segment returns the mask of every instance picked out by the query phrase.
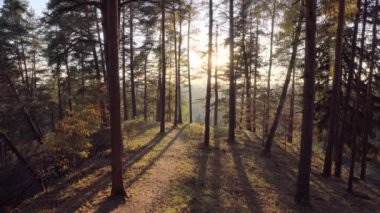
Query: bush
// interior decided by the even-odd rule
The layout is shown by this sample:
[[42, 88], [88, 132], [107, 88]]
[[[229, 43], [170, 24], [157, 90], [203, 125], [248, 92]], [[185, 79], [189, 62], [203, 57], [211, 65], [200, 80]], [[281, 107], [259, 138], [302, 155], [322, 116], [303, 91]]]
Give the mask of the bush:
[[90, 137], [99, 130], [100, 124], [100, 113], [96, 106], [92, 105], [83, 108], [83, 109], [73, 112], [61, 121], [57, 122], [55, 131], [47, 134], [44, 139], [44, 150], [51, 162], [52, 161], [55, 172], [62, 173], [67, 171], [72, 167], [75, 169], [77, 158], [81, 159], [86, 158], [89, 156], [92, 145]]

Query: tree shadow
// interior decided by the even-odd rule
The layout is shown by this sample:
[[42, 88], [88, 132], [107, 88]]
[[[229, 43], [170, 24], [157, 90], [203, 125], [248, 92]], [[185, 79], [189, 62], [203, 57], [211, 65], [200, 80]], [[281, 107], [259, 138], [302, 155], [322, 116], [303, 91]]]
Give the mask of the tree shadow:
[[[77, 210], [92, 198], [99, 192], [106, 190], [110, 186], [111, 178], [109, 163], [109, 152], [106, 153], [108, 154], [94, 157], [100, 159], [91, 159], [91, 162], [69, 178], [55, 185], [53, 189], [48, 192], [44, 193], [29, 204], [36, 210], [46, 208], [50, 209], [53, 208], [60, 212], [73, 211]], [[164, 135], [158, 134], [143, 146], [131, 152], [126, 150], [127, 157], [124, 161], [124, 170], [127, 170], [142, 159], [164, 139], [169, 134], [175, 129], [171, 128]], [[134, 179], [133, 182], [136, 182], [141, 175], [147, 171], [155, 162], [150, 162]], [[151, 161], [157, 161], [169, 147], [167, 146]], [[117, 200], [107, 199], [104, 203], [111, 203], [121, 205], [122, 203]], [[85, 186], [73, 187], [76, 184], [90, 181], [91, 183]], [[67, 195], [61, 196], [59, 197], [66, 189], [71, 190]], [[177, 133], [177, 137], [171, 141], [170, 145], [174, 143], [174, 140], [178, 137]], [[150, 130], [145, 128], [145, 132]], [[129, 182], [127, 186], [131, 185]]]
[[[258, 153], [255, 153], [253, 160], [261, 167], [256, 170], [256, 175], [266, 182], [270, 186], [269, 190], [276, 194], [278, 202], [278, 208], [288, 211], [313, 212], [327, 212], [339, 212], [345, 209], [350, 209], [355, 212], [354, 207], [362, 206], [368, 204], [364, 199], [356, 198], [352, 198], [346, 191], [346, 180], [333, 177], [326, 179], [321, 176], [321, 166], [324, 162], [315, 155], [314, 154], [311, 172], [310, 187], [310, 197], [312, 205], [306, 206], [302, 206], [295, 204], [294, 199], [296, 184], [297, 171], [299, 158], [298, 159], [299, 150], [289, 146], [285, 149], [284, 144], [274, 144], [271, 156], [269, 157], [264, 157]], [[250, 145], [245, 147], [250, 149]]]
[[246, 203], [251, 213], [252, 212], [262, 212], [261, 206], [259, 202], [258, 201], [259, 196], [257, 192], [254, 191], [251, 184], [245, 167], [242, 160], [241, 156], [243, 151], [241, 149], [237, 143], [229, 143], [229, 146], [231, 150], [233, 159], [237, 173], [239, 178], [240, 184], [243, 190]]
[[[155, 165], [155, 164], [174, 143], [180, 136], [184, 130], [185, 129], [187, 128], [188, 124], [185, 125], [179, 129], [175, 136], [166, 144], [154, 158], [150, 160], [148, 164], [147, 164], [132, 178], [128, 180], [127, 179], [126, 188], [127, 189], [134, 185], [151, 167]], [[100, 212], [98, 213], [106, 212], [110, 212], [116, 209], [120, 206], [124, 204], [126, 202], [122, 202], [119, 200], [106, 199], [102, 201], [98, 207], [95, 212]], [[175, 128], [172, 128], [164, 134], [162, 135], [158, 135], [151, 141], [157, 141], [154, 143], [158, 143], [162, 141], [166, 136], [172, 132]], [[126, 165], [126, 168], [130, 168], [133, 164], [134, 163], [130, 163]], [[144, 155], [154, 148], [152, 147], [146, 151]], [[137, 159], [139, 159], [137, 161], [141, 160], [143, 156], [139, 155]]]
[[[190, 183], [184, 183], [190, 186], [193, 194], [189, 204], [190, 208], [190, 212], [246, 212], [247, 210], [250, 212], [262, 212], [262, 211], [257, 199], [259, 195], [253, 190], [246, 172], [238, 149], [235, 144], [230, 144], [231, 154], [225, 149], [229, 147], [221, 147], [221, 142], [224, 141], [223, 137], [223, 132], [214, 131], [214, 142], [212, 147], [208, 148], [199, 148], [194, 156], [194, 162], [197, 166], [196, 169], [197, 173]], [[227, 165], [232, 157], [232, 163], [234, 166], [232, 169]], [[238, 199], [241, 197], [245, 197], [240, 206], [240, 204], [234, 201], [242, 202]], [[238, 182], [234, 181], [236, 176]], [[243, 206], [245, 203], [246, 207]]]

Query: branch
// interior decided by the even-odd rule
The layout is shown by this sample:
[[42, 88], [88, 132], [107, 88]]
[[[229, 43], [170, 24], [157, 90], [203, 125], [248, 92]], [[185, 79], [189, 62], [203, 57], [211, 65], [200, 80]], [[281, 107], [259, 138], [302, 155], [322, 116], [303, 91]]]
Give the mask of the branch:
[[[77, 2], [79, 1], [73, 0], [69, 0], [69, 2], [74, 3], [76, 3], [72, 5], [64, 6], [55, 10], [50, 14], [48, 14], [48, 17], [55, 16], [71, 11], [76, 10], [74, 9], [82, 7], [87, 6], [93, 6], [101, 10], [103, 10], [103, 6], [102, 3], [95, 1]], [[67, 1], [63, 0], [62, 0], [52, 5], [54, 6], [51, 7], [60, 7], [60, 4], [67, 3], [68, 3]]]

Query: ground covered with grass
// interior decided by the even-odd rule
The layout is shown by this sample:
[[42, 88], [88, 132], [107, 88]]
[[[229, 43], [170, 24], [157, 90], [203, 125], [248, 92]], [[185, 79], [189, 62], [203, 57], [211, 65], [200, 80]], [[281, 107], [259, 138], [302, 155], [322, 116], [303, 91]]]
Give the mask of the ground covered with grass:
[[346, 193], [347, 170], [344, 170], [342, 179], [333, 178], [325, 179], [320, 174], [323, 164], [321, 152], [314, 152], [311, 181], [311, 206], [301, 207], [295, 204], [293, 200], [295, 191], [299, 146], [295, 144], [276, 143], [270, 157], [261, 155], [262, 147], [262, 140], [250, 132], [242, 131], [237, 131], [237, 142], [233, 144], [226, 143], [226, 135], [227, 129], [217, 128], [212, 131], [210, 148], [206, 149], [202, 146], [203, 136], [203, 126], [196, 124], [185, 125], [174, 128], [168, 128], [165, 135], [159, 135], [159, 125], [155, 123], [146, 123], [139, 121], [125, 123], [124, 130], [128, 136], [125, 141], [124, 162], [125, 182], [128, 198], [124, 201], [107, 199], [110, 192], [110, 181], [109, 150], [103, 151], [87, 161], [78, 171], [64, 178], [49, 186], [46, 190], [25, 201], [17, 207], [14, 211], [51, 212], [70, 212], [74, 211], [95, 212], [258, 212], [374, 212], [380, 209], [380, 190], [363, 182], [355, 182], [355, 195]]

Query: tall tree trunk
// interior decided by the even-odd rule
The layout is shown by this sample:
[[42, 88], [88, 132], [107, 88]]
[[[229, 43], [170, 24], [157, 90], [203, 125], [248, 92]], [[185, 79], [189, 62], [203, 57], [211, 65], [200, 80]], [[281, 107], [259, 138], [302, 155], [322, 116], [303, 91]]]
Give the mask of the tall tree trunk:
[[72, 94], [71, 77], [71, 73], [68, 62], [68, 54], [65, 59], [65, 63], [67, 72], [67, 85], [68, 83], [67, 88], [68, 96], [69, 110], [71, 111], [73, 110], [72, 101]]
[[134, 17], [133, 11], [134, 9], [132, 5], [130, 7], [129, 27], [130, 31], [130, 71], [131, 87], [131, 91], [132, 111], [132, 115], [134, 120], [137, 116], [137, 111], [136, 104], [137, 106], [136, 100], [135, 83], [134, 70], [135, 66], [134, 59], [134, 25], [133, 21]]
[[295, 78], [296, 72], [295, 65], [292, 74], [292, 86], [291, 90], [290, 107], [290, 116], [288, 133], [287, 142], [292, 143], [293, 143], [293, 136], [294, 124], [295, 100]]
[[95, 9], [96, 24], [97, 38], [97, 39], [99, 43], [100, 55], [101, 59], [101, 63], [103, 74], [104, 82], [107, 83], [107, 75], [105, 61], [105, 56], [103, 48], [104, 44], [102, 44], [101, 34], [101, 30], [100, 25], [98, 20], [97, 9]]
[[25, 118], [30, 126], [32, 131], [33, 131], [35, 138], [42, 144], [43, 134], [40, 128], [39, 127], [38, 123], [35, 122], [29, 112], [29, 111], [23, 102], [21, 98], [18, 90], [12, 80], [8, 74], [4, 72], [4, 74], [9, 85], [16, 96], [18, 102], [21, 107], [23, 113]]
[[336, 155], [337, 157], [335, 163], [335, 176], [340, 178], [342, 169], [343, 147], [344, 143], [348, 138], [346, 135], [349, 131], [348, 132], [349, 126], [347, 120], [351, 120], [349, 117], [348, 119], [350, 101], [352, 92], [353, 76], [354, 78], [355, 61], [357, 46], [357, 38], [359, 21], [361, 8], [361, 0], [357, 0], [357, 12], [355, 16], [354, 30], [351, 42], [351, 52], [348, 70], [348, 77], [347, 84], [346, 93], [343, 104], [343, 109], [342, 122], [341, 126], [339, 142], [336, 148]]
[[111, 138], [111, 153], [112, 183], [111, 196], [118, 197], [125, 197], [126, 193], [124, 189], [123, 180], [123, 167], [122, 162], [123, 150], [123, 146], [121, 124], [120, 99], [119, 69], [119, 39], [118, 35], [119, 23], [119, 0], [103, 0], [105, 18], [104, 16], [106, 53], [107, 54], [106, 61], [108, 76], [110, 110], [111, 130], [110, 134]]
[[253, 95], [253, 107], [252, 128], [253, 132], [256, 132], [256, 121], [257, 115], [256, 117], [257, 107], [257, 84], [258, 71], [259, 47], [259, 20], [257, 17], [256, 24], [256, 32], [255, 43], [255, 47], [254, 72], [254, 84], [253, 86], [254, 90]]
[[[177, 63], [178, 69], [177, 67], [178, 77], [178, 81], [177, 85], [178, 89], [178, 124], [182, 124], [183, 122], [182, 110], [181, 91], [181, 65], [182, 47], [182, 19], [180, 14], [179, 16], [179, 31], [178, 50], [178, 56]], [[181, 0], [179, 3], [181, 9]]]
[[175, 12], [172, 13], [173, 21], [173, 25], [174, 43], [174, 54], [175, 80], [175, 85], [174, 83], [175, 89], [175, 107], [174, 112], [175, 110], [174, 117], [174, 126], [177, 126], [178, 124], [178, 116], [179, 102], [178, 104], [179, 99], [178, 81], [178, 63], [177, 44], [177, 40], [176, 21], [176, 16]]
[[235, 141], [236, 116], [236, 86], [235, 81], [234, 60], [234, 0], [229, 0], [229, 30], [230, 50], [230, 54], [229, 75], [229, 117], [228, 141], [232, 143], [236, 142]]
[[301, 142], [301, 146], [298, 170], [295, 200], [297, 203], [309, 203], [310, 199], [309, 194], [312, 148], [313, 136], [313, 117], [314, 109], [315, 87], [316, 54], [316, 0], [305, 0], [306, 4], [305, 17], [306, 25], [305, 56], [304, 86], [303, 91], [303, 112], [302, 119]]
[[80, 52], [81, 50], [80, 56], [81, 72], [81, 82], [82, 92], [81, 90], [82, 96], [82, 100], [84, 103], [85, 99], [85, 76], [84, 61], [85, 57], [84, 52], [84, 48], [83, 43], [80, 47]]
[[6, 145], [8, 145], [9, 149], [13, 152], [20, 161], [31, 174], [36, 180], [41, 181], [40, 177], [39, 176], [28, 163], [26, 160], [19, 151], [14, 145], [11, 140], [5, 133], [0, 130], [0, 138], [4, 138], [2, 139], [4, 140]]
[[148, 86], [147, 77], [147, 67], [149, 52], [147, 52], [144, 61], [144, 121], [147, 121], [148, 117], [147, 113], [148, 113], [147, 111], [148, 107], [147, 94], [148, 90], [147, 92], [147, 84]]
[[[96, 73], [96, 78], [98, 86], [99, 87], [101, 87], [102, 84], [101, 79], [101, 72], [99, 64], [99, 61], [96, 48], [96, 44], [94, 42], [93, 49], [93, 54], [94, 62]], [[104, 97], [100, 97], [99, 104], [100, 108], [101, 120], [101, 126], [103, 129], [106, 125], [107, 123], [106, 119], [107, 120], [105, 104], [103, 98]]]
[[365, 181], [366, 179], [367, 162], [368, 146], [369, 135], [371, 131], [372, 117], [372, 109], [371, 111], [372, 103], [372, 86], [374, 67], [375, 69], [376, 58], [377, 36], [377, 32], [378, 10], [379, 5], [378, 0], [376, 0], [375, 5], [373, 9], [373, 27], [372, 32], [373, 36], [372, 40], [370, 69], [368, 77], [367, 90], [364, 102], [364, 112], [365, 118], [363, 121], [363, 125], [365, 126], [363, 144], [363, 150], [361, 162], [361, 168], [360, 179]]
[[[191, 74], [190, 48], [190, 39], [191, 21], [192, 15], [191, 17], [192, 12], [189, 12], [188, 20], [187, 39], [187, 63], [188, 79], [189, 97], [189, 122], [192, 123], [193, 121], [193, 116], [192, 103], [192, 99]], [[190, 8], [191, 8], [193, 4], [193, 0], [191, 0], [190, 3]]]
[[[239, 125], [238, 125], [240, 129], [243, 129], [244, 113], [245, 112], [246, 112], [245, 106], [247, 105], [245, 105], [246, 99], [245, 101], [246, 92], [245, 94], [246, 90], [245, 91], [246, 87], [246, 83], [247, 79], [244, 78], [243, 81], [243, 88], [241, 94], [241, 102], [240, 107], [241, 105], [240, 114]], [[241, 67], [243, 67], [242, 65]]]
[[59, 119], [62, 120], [63, 120], [64, 114], [63, 103], [62, 99], [61, 82], [61, 77], [60, 79], [61, 73], [60, 67], [61, 65], [61, 61], [60, 56], [57, 48], [56, 53], [57, 60], [56, 71], [57, 84], [58, 92], [58, 99], [59, 115]]
[[[161, 118], [161, 95], [161, 86], [162, 80], [161, 76], [162, 70], [162, 53], [159, 57], [158, 71], [157, 88], [156, 108], [156, 122], [160, 122]], [[160, 35], [159, 40], [160, 44], [162, 44], [162, 31], [160, 31]], [[162, 45], [159, 50], [162, 52]]]
[[215, 44], [215, 66], [215, 72], [214, 76], [215, 80], [215, 86], [214, 84], [215, 90], [214, 88], [215, 95], [214, 112], [214, 126], [218, 126], [218, 118], [219, 102], [219, 98], [218, 73], [218, 61], [217, 63], [218, 57], [218, 34], [219, 26], [217, 23], [216, 27]]
[[205, 119], [205, 126], [204, 145], [205, 147], [209, 147], [210, 135], [210, 126], [211, 96], [211, 81], [212, 75], [211, 77], [212, 63], [212, 54], [213, 48], [212, 44], [213, 24], [213, 0], [209, 0], [209, 33], [208, 38], [209, 36], [208, 47], [208, 57], [207, 78], [207, 83], [206, 98]]
[[271, 17], [271, 27], [270, 44], [269, 63], [268, 75], [267, 80], [267, 94], [264, 106], [265, 111], [264, 118], [264, 133], [263, 138], [266, 138], [268, 135], [268, 129], [270, 113], [270, 109], [271, 89], [271, 85], [270, 83], [271, 79], [271, 75], [273, 60], [273, 54], [274, 34], [274, 28], [275, 24], [276, 12], [277, 0], [273, 0], [272, 12]]
[[354, 112], [351, 131], [349, 131], [353, 134], [350, 136], [351, 142], [351, 159], [349, 175], [348, 182], [348, 192], [352, 193], [353, 191], [354, 170], [355, 168], [356, 152], [358, 147], [357, 144], [357, 140], [360, 140], [359, 133], [359, 125], [358, 125], [360, 113], [360, 101], [361, 91], [360, 87], [362, 72], [362, 65], [364, 56], [365, 32], [366, 31], [367, 13], [368, 2], [369, 1], [365, 0], [364, 5], [364, 10], [363, 10], [361, 40], [359, 52], [359, 63], [358, 72], [355, 80], [356, 80], [355, 84], [356, 94], [356, 99], [354, 107]]
[[[169, 58], [169, 71], [168, 76], [169, 74], [168, 81], [168, 96], [167, 105], [168, 109], [167, 118], [166, 120], [169, 122], [173, 121], [172, 120], [172, 96], [173, 98], [172, 91], [173, 87], [172, 86], [172, 60], [173, 59]], [[174, 123], [176, 122], [176, 119], [174, 117]], [[175, 111], [174, 115], [178, 114]], [[177, 125], [175, 124], [174, 124], [174, 126]], [[176, 105], [175, 108], [176, 110]], [[175, 117], [177, 116], [173, 116]]]
[[162, 15], [161, 26], [162, 42], [161, 46], [162, 50], [161, 56], [162, 64], [162, 78], [161, 82], [160, 103], [161, 109], [160, 107], [161, 112], [160, 115], [161, 119], [160, 128], [160, 133], [163, 134], [165, 133], [165, 98], [166, 90], [165, 92], [166, 86], [166, 58], [165, 41], [166, 43], [165, 34], [165, 8], [166, 2], [165, 0], [161, 0], [161, 11]]
[[126, 41], [126, 36], [125, 32], [126, 18], [125, 10], [123, 8], [122, 30], [122, 72], [122, 85], [123, 103], [123, 107], [124, 121], [128, 120], [128, 116], [127, 99], [127, 94], [126, 75], [126, 47], [125, 49]]
[[342, 72], [342, 49], [344, 28], [345, 18], [345, 0], [339, 0], [339, 6], [338, 25], [336, 35], [335, 58], [334, 72], [332, 97], [330, 100], [330, 115], [328, 136], [327, 147], [325, 155], [325, 159], [324, 163], [323, 174], [324, 177], [331, 177], [332, 158], [333, 150], [341, 141], [339, 139], [340, 100], [341, 99], [340, 94], [341, 90]]
[[[303, 9], [301, 5], [301, 10], [299, 16], [294, 36], [292, 43], [292, 53], [287, 72], [285, 81], [280, 98], [275, 116], [274, 121], [269, 134], [265, 145], [264, 152], [265, 153], [269, 154], [271, 151], [272, 144], [275, 136], [276, 131], [278, 127], [280, 121], [286, 98], [289, 85], [291, 78], [292, 71], [294, 70], [298, 48], [298, 46], [300, 42], [300, 38], [302, 27], [303, 17]], [[302, 0], [300, 4], [303, 4]]]
[[[25, 45], [22, 41], [21, 46], [22, 60], [24, 68], [25, 73], [26, 87], [26, 88], [30, 95], [31, 93], [31, 87], [32, 83], [30, 79], [29, 81], [29, 70], [27, 66], [27, 63], [25, 49]], [[32, 76], [31, 77], [32, 79]]]
[[249, 55], [247, 51], [248, 47], [247, 46], [246, 36], [247, 28], [246, 13], [243, 13], [244, 27], [243, 31], [242, 40], [243, 48], [242, 46], [243, 52], [244, 72], [245, 76], [246, 88], [245, 86], [246, 102], [245, 117], [246, 127], [247, 131], [252, 129], [252, 123], [251, 118], [252, 114], [251, 110], [252, 108], [251, 103], [252, 105], [251, 96], [251, 79], [250, 70]]

